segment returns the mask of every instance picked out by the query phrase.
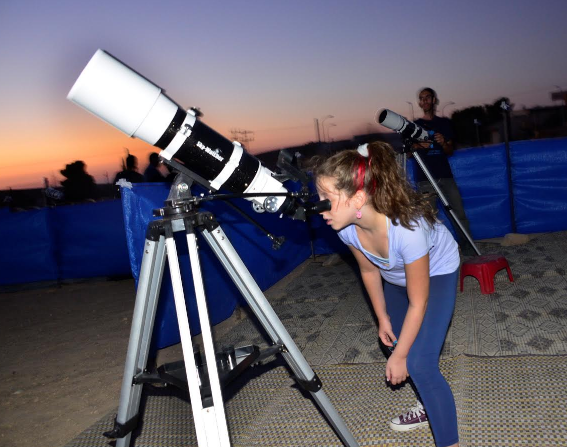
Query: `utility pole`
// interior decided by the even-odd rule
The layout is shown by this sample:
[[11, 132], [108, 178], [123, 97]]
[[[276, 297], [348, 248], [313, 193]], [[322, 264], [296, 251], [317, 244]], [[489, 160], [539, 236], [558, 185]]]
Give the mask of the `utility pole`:
[[555, 86], [558, 90], [558, 92], [553, 92], [551, 93], [551, 97], [552, 101], [557, 101], [555, 100], [563, 101], [563, 105], [560, 105], [560, 107], [562, 127], [565, 127], [565, 113], [564, 109], [567, 104], [567, 93], [563, 91], [563, 90], [559, 85], [555, 85]]
[[236, 141], [242, 144], [246, 149], [250, 149], [247, 145], [247, 143], [254, 141], [254, 132], [249, 130], [237, 129], [234, 128], [230, 130], [230, 131], [233, 141]]
[[321, 125], [323, 137], [323, 142], [326, 142], [325, 131], [325, 121], [330, 118], [334, 118], [334, 116], [332, 115], [326, 115], [322, 120]]
[[412, 121], [415, 121], [415, 117], [414, 112], [413, 103], [409, 101], [406, 101], [406, 102], [410, 107], [411, 113], [411, 117]]
[[500, 105], [502, 112], [504, 127], [504, 133], [506, 157], [507, 170], [508, 176], [508, 181], [510, 197], [510, 207], [512, 230], [513, 234], [517, 232], [516, 222], [515, 215], [515, 209], [513, 189], [512, 168], [510, 144], [509, 142], [510, 140], [509, 125], [510, 121], [510, 105], [506, 101], [502, 101]]
[[481, 146], [480, 131], [480, 127], [482, 124], [479, 119], [474, 119], [473, 122], [474, 126], [475, 124], [476, 132], [477, 146]]
[[314, 118], [315, 133], [316, 139], [320, 144], [321, 142], [320, 131], [319, 124], [319, 120], [316, 118]]

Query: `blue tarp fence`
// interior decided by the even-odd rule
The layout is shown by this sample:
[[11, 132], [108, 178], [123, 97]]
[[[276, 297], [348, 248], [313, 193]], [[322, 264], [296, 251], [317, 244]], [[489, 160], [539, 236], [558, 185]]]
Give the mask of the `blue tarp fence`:
[[[507, 167], [505, 145], [501, 144], [482, 148], [474, 148], [458, 151], [449, 159], [462, 195], [466, 213], [470, 223], [473, 239], [500, 237], [513, 231], [523, 234], [560, 231], [567, 230], [567, 138], [510, 142], [510, 172]], [[512, 192], [509, 186], [508, 175], [511, 176]]]
[[[0, 249], [0, 285], [119, 275], [133, 273], [136, 278], [136, 265], [141, 259], [141, 244], [136, 251], [133, 241], [144, 237], [150, 208], [161, 207], [169, 189], [166, 185], [153, 184], [133, 189], [131, 209], [125, 207], [126, 223], [123, 217], [122, 204], [118, 201], [99, 202], [14, 213], [0, 208], [0, 230], [4, 236]], [[513, 231], [514, 224], [518, 233], [536, 233], [567, 230], [567, 138], [510, 142], [510, 173], [506, 159], [505, 144], [458, 150], [450, 160], [462, 197], [474, 239], [500, 237]], [[256, 250], [243, 249], [241, 253], [251, 271], [268, 262], [275, 252], [258, 241], [268, 239], [262, 234], [258, 234], [239, 216], [226, 210], [226, 218], [231, 230], [236, 232], [231, 241], [248, 238]], [[339, 251], [343, 248], [334, 232], [316, 216], [312, 221], [311, 237], [316, 255]], [[271, 215], [252, 214], [269, 230], [278, 234], [274, 228], [281, 228], [281, 235], [298, 238], [298, 229], [289, 218], [280, 220]], [[417, 167], [411, 159], [407, 166], [410, 177]], [[299, 252], [305, 259], [311, 253], [309, 249]], [[278, 270], [270, 269], [264, 273], [278, 275]], [[241, 208], [250, 210], [248, 203], [244, 203]], [[512, 180], [512, 191], [508, 181], [509, 173]]]
[[130, 273], [130, 267], [121, 204], [119, 200], [109, 201], [43, 209], [13, 213], [5, 208], [0, 210], [0, 232], [4, 235], [0, 248], [0, 285], [5, 285], [47, 281], [55, 281], [93, 277], [126, 275]]

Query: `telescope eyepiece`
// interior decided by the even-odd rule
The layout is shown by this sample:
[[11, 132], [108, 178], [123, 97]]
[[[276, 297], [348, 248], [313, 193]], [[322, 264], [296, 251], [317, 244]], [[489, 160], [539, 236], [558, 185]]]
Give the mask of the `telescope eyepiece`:
[[322, 212], [331, 210], [331, 203], [327, 198], [326, 200], [322, 200], [317, 202], [309, 202], [305, 203], [304, 208], [305, 206], [306, 215], [310, 215], [322, 213]]

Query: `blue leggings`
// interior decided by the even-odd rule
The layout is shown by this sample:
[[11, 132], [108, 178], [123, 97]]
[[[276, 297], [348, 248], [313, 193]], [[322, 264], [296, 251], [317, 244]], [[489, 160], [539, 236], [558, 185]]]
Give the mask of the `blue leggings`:
[[[420, 330], [408, 354], [407, 363], [408, 372], [427, 414], [437, 447], [445, 447], [458, 442], [458, 430], [455, 404], [451, 389], [439, 369], [439, 359], [441, 351], [453, 313], [455, 304], [458, 274], [458, 270], [453, 273], [430, 277], [430, 292], [425, 316]], [[394, 335], [399, 336], [408, 307], [407, 288], [384, 282], [384, 291], [387, 311], [390, 318]]]

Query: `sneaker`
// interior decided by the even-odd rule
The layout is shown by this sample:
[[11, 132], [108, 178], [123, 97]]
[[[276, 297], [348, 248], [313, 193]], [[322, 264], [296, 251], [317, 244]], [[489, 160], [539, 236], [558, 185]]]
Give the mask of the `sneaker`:
[[415, 429], [420, 427], [429, 425], [428, 418], [423, 406], [422, 406], [421, 402], [418, 401], [416, 406], [411, 408], [408, 412], [397, 417], [391, 420], [389, 425], [392, 430], [399, 431], [407, 431]]

